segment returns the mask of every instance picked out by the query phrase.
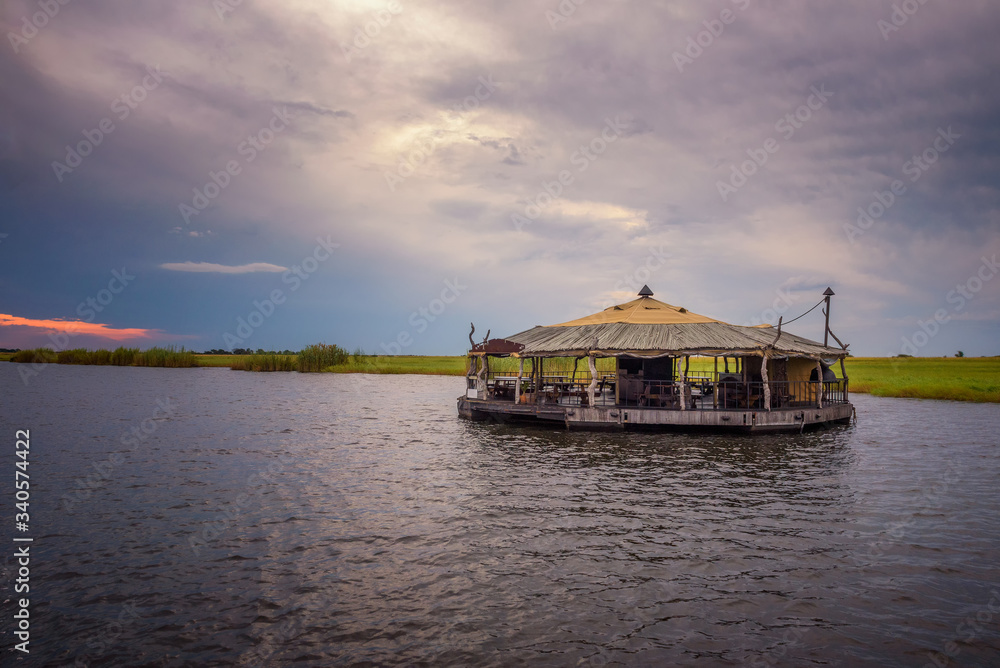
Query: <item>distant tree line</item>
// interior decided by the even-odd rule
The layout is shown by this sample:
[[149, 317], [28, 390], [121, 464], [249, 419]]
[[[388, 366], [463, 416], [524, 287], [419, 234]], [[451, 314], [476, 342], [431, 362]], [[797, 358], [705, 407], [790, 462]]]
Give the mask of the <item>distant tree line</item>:
[[222, 349], [210, 349], [201, 354], [212, 355], [251, 355], [255, 354], [260, 355], [294, 355], [298, 352], [286, 349], [281, 351], [269, 350], [265, 350], [261, 348], [254, 350], [246, 348], [235, 348], [231, 351]]

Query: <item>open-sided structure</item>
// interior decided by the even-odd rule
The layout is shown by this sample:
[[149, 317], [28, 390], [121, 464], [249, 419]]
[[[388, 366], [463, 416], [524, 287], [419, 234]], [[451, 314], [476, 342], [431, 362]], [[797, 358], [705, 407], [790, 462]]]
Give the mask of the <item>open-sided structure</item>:
[[[835, 348], [782, 331], [781, 325], [736, 326], [659, 301], [645, 285], [636, 299], [577, 320], [549, 326], [539, 326], [505, 338], [472, 342], [466, 394], [458, 399], [459, 415], [475, 419], [546, 421], [572, 428], [706, 428], [749, 431], [800, 430], [812, 425], [849, 421], [852, 413], [843, 361], [848, 347]], [[825, 295], [828, 335], [830, 297], [834, 293], [828, 289]], [[841, 377], [830, 367], [839, 360]]]

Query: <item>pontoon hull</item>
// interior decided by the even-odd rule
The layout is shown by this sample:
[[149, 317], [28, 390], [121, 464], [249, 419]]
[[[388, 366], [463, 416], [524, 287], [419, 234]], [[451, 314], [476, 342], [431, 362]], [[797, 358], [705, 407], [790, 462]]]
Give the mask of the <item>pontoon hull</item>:
[[836, 424], [849, 424], [853, 413], [853, 406], [849, 403], [832, 404], [821, 408], [791, 408], [767, 411], [759, 410], [691, 410], [687, 411], [631, 406], [605, 406], [589, 407], [546, 404], [532, 405], [458, 397], [458, 415], [469, 419], [502, 422], [524, 422], [553, 425], [571, 429], [600, 430], [723, 431], [748, 433], [789, 432]]

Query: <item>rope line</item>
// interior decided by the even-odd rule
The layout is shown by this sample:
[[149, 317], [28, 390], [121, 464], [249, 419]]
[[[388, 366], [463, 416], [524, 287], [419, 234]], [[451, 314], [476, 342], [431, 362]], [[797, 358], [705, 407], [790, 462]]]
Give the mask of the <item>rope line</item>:
[[783, 322], [783, 326], [795, 321], [803, 317], [809, 313], [825, 301], [826, 298], [822, 299], [815, 305], [805, 312], [795, 318]]

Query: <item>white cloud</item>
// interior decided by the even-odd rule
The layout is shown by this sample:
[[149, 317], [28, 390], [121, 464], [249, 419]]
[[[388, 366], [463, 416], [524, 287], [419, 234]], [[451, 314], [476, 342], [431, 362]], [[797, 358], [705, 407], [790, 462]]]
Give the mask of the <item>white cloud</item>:
[[202, 262], [188, 262], [179, 263], [165, 263], [160, 265], [161, 268], [173, 271], [205, 273], [218, 273], [235, 274], [264, 272], [275, 273], [287, 271], [286, 267], [260, 262], [234, 266]]

